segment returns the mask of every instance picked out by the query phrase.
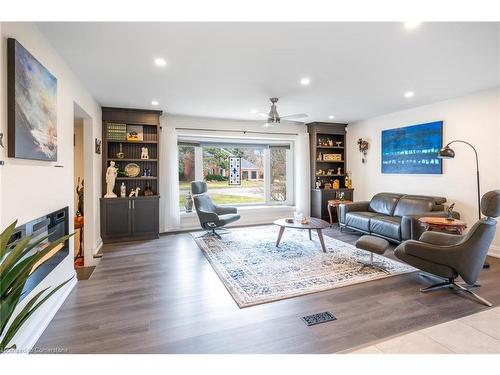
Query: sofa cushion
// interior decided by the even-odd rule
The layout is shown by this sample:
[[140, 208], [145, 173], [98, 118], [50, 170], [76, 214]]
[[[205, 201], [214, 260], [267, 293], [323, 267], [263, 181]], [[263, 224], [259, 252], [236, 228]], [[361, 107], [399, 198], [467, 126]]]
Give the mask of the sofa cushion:
[[348, 212], [346, 215], [346, 225], [364, 231], [369, 232], [370, 224], [370, 218], [376, 216], [378, 213], [368, 212]]
[[381, 214], [388, 215], [392, 215], [395, 207], [398, 201], [404, 194], [388, 193], [377, 193], [371, 200], [369, 204], [369, 210]]
[[433, 209], [434, 202], [432, 198], [426, 198], [405, 196], [400, 198], [398, 202], [394, 211], [394, 216], [417, 215], [432, 211]]
[[386, 237], [392, 238], [397, 240], [401, 240], [401, 217], [380, 215], [371, 218], [370, 223], [370, 232]]

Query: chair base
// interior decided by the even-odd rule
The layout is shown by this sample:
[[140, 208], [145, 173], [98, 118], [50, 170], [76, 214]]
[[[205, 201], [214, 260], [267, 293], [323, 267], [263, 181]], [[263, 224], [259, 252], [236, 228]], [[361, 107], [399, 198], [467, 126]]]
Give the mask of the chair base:
[[[454, 278], [449, 278], [447, 279], [442, 279], [443, 281], [429, 286], [425, 288], [421, 288], [419, 292], [425, 293], [443, 288], [447, 288], [456, 290], [464, 292], [471, 296], [484, 305], [489, 307], [493, 304], [482, 297], [472, 291], [471, 289], [476, 288], [481, 286], [479, 284], [469, 285], [462, 285], [456, 282]], [[424, 277], [433, 278], [433, 277], [438, 278], [437, 276], [424, 274], [425, 273], [420, 273], [419, 275]]]

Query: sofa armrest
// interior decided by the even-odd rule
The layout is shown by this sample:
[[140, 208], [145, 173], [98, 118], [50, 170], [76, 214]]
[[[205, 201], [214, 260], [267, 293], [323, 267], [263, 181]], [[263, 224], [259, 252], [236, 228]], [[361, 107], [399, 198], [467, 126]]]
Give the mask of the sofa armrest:
[[[414, 240], [418, 240], [424, 231], [418, 219], [422, 217], [447, 217], [447, 211], [431, 211], [416, 215], [406, 215], [402, 217], [401, 224], [401, 231], [402, 239], [405, 240], [411, 239]], [[457, 219], [460, 217], [460, 213], [453, 211], [453, 217]]]
[[219, 215], [230, 214], [237, 213], [237, 208], [235, 207], [227, 206], [223, 206], [215, 205], [215, 210], [218, 216]]
[[359, 211], [364, 212], [368, 211], [369, 205], [370, 202], [366, 201], [358, 201], [360, 202], [347, 203], [343, 203], [339, 204], [339, 212], [340, 214], [339, 221], [341, 224], [345, 224], [345, 217], [348, 212], [357, 212], [355, 211], [361, 212]]
[[431, 231], [426, 231], [420, 236], [419, 241], [424, 242], [430, 244], [441, 246], [450, 246], [455, 245], [459, 243], [463, 240], [464, 236], [462, 235], [458, 235], [446, 233]]

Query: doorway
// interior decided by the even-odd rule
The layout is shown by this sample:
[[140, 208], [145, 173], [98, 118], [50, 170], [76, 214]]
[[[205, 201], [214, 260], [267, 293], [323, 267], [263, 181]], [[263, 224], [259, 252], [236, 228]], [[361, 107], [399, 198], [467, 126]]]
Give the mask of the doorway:
[[78, 118], [74, 117], [74, 131], [73, 135], [74, 145], [74, 204], [74, 228], [75, 232], [74, 239], [74, 265], [76, 269], [84, 266], [84, 184], [84, 170], [83, 141], [84, 123], [82, 118]]
[[85, 280], [90, 277], [99, 259], [94, 256], [94, 237], [95, 227], [93, 218], [94, 216], [94, 206], [92, 201], [94, 181], [94, 169], [93, 164], [94, 152], [99, 151], [94, 148], [92, 118], [76, 103], [74, 103], [74, 113], [73, 144], [74, 148], [73, 169], [73, 214], [74, 232], [75, 232], [72, 252], [74, 260], [74, 266], [79, 280]]

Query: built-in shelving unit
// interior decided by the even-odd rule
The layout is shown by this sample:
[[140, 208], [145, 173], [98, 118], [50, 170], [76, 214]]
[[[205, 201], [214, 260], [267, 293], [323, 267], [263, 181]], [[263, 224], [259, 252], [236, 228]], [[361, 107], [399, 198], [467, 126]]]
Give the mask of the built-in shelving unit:
[[[113, 242], [158, 237], [159, 227], [159, 175], [160, 171], [159, 158], [159, 136], [161, 111], [135, 109], [102, 107], [102, 136], [103, 170], [102, 187], [103, 197], [106, 192], [106, 171], [112, 160], [119, 172], [113, 190], [118, 198], [101, 198], [101, 235], [104, 242]], [[127, 175], [126, 170], [127, 164], [136, 164], [140, 170], [139, 176]], [[128, 197], [132, 189], [140, 188], [138, 197]], [[120, 196], [120, 188], [123, 183], [126, 190], [125, 198]], [[149, 157], [146, 159], [141, 156], [143, 148], [147, 148]], [[130, 139], [133, 131], [136, 135], [136, 139]], [[148, 187], [148, 194], [144, 194]]]
[[[353, 189], [347, 188], [346, 183], [347, 172], [346, 169], [346, 155], [345, 151], [346, 133], [346, 124], [317, 122], [307, 124], [310, 137], [311, 181], [311, 216], [328, 220], [328, 200], [332, 200], [337, 199], [342, 196], [347, 200], [353, 200]], [[338, 188], [334, 188], [336, 183], [338, 183]]]

